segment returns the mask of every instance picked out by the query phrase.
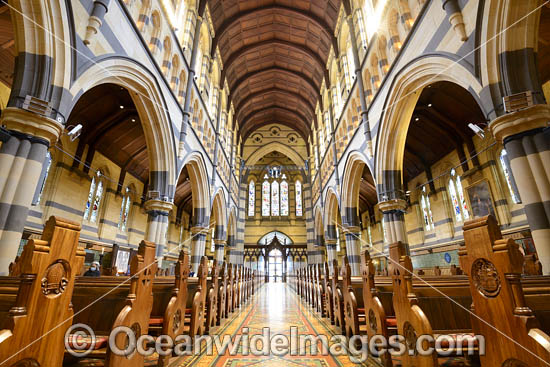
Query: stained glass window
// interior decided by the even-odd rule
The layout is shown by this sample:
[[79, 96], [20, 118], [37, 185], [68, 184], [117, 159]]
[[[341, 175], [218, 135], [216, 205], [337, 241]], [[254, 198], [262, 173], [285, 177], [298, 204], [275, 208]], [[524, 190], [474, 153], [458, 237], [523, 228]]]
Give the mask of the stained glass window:
[[336, 114], [338, 113], [339, 109], [339, 104], [338, 91], [336, 87], [333, 87], [332, 90], [332, 94], [333, 110], [336, 119]]
[[249, 192], [248, 211], [248, 216], [252, 218], [255, 214], [255, 185], [253, 180], [249, 184]]
[[386, 226], [385, 223], [385, 219], [383, 216], [381, 222], [383, 235], [384, 243], [388, 243], [387, 232]]
[[296, 198], [295, 196], [296, 204], [296, 216], [301, 216], [303, 215], [302, 198], [302, 187], [301, 183], [298, 179], [295, 183], [295, 191]]
[[347, 55], [343, 55], [342, 58], [343, 67], [344, 71], [345, 80], [347, 89], [350, 89], [351, 85], [350, 74]]
[[126, 231], [127, 227], [128, 217], [131, 206], [131, 201], [130, 192], [129, 188], [126, 188], [124, 197], [122, 202], [118, 228], [122, 231]]
[[507, 184], [512, 200], [516, 204], [521, 203], [517, 189], [516, 183], [511, 171], [510, 165], [506, 150], [504, 148], [501, 152], [500, 157], [501, 167], [503, 171]]
[[367, 232], [369, 245], [371, 248], [373, 244], [372, 241], [372, 235], [370, 223], [367, 227]]
[[281, 206], [280, 211], [281, 209], [281, 215], [284, 216], [288, 216], [289, 214], [289, 188], [288, 184], [286, 180], [283, 180], [280, 185]]
[[277, 181], [273, 181], [271, 185], [271, 215], [274, 216], [278, 216], [280, 215], [279, 210], [279, 184]]
[[427, 231], [434, 229], [433, 219], [432, 215], [430, 201], [426, 189], [425, 185], [422, 189], [421, 200], [420, 199], [422, 213], [424, 221], [424, 226]]
[[456, 222], [462, 222], [469, 218], [469, 213], [467, 204], [465, 200], [462, 186], [460, 178], [456, 173], [455, 169], [451, 169], [451, 176], [449, 180], [449, 192], [451, 199], [453, 207], [453, 213], [455, 217]]
[[103, 193], [103, 182], [101, 179], [102, 174], [101, 171], [97, 171], [96, 175], [92, 178], [92, 182], [90, 186], [90, 190], [86, 204], [84, 216], [84, 219], [96, 223]]
[[50, 152], [47, 152], [46, 160], [45, 165], [46, 165], [45, 172], [42, 178], [42, 181], [40, 190], [35, 205], [39, 204], [41, 199], [42, 194], [45, 187], [45, 184], [51, 167], [52, 159]]
[[263, 182], [262, 189], [262, 215], [265, 216], [269, 216], [270, 214], [270, 185], [268, 181], [267, 180]]

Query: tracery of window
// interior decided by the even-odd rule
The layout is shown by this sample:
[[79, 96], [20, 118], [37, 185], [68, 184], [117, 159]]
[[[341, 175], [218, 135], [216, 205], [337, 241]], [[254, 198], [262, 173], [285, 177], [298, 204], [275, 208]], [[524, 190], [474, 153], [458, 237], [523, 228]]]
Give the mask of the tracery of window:
[[288, 216], [289, 214], [289, 189], [288, 184], [286, 180], [284, 180], [284, 174], [283, 176], [283, 180], [280, 185], [280, 193], [281, 199], [280, 203], [281, 207], [280, 209], [281, 213], [281, 216]]
[[430, 202], [426, 189], [425, 185], [422, 189], [421, 198], [421, 208], [424, 221], [424, 227], [426, 231], [430, 231], [430, 230], [434, 229], [433, 219]]
[[45, 186], [49, 173], [50, 167], [51, 169], [52, 157], [49, 151], [47, 154], [45, 162], [45, 169], [44, 173], [41, 178], [42, 178], [39, 194], [38, 195], [36, 201], [34, 205], [38, 205], [40, 202]]
[[276, 180], [271, 183], [271, 215], [274, 216], [278, 216], [280, 215], [279, 208], [279, 184]]
[[469, 218], [469, 212], [467, 204], [464, 197], [462, 186], [460, 178], [456, 173], [455, 169], [452, 168], [449, 181], [449, 191], [451, 198], [454, 213], [456, 222], [461, 223]]
[[302, 187], [301, 183], [298, 179], [295, 183], [295, 190], [296, 198], [295, 196], [296, 204], [296, 216], [300, 218], [303, 214], [302, 199]]
[[314, 147], [314, 156], [315, 170], [318, 171], [319, 167], [319, 166], [318, 149], [316, 145]]
[[501, 167], [503, 171], [512, 200], [516, 204], [521, 203], [515, 180], [511, 171], [509, 160], [507, 153], [504, 148], [501, 152], [500, 157]]
[[121, 210], [119, 219], [119, 223], [118, 227], [120, 230], [125, 232], [127, 229], [127, 225], [129, 213], [131, 206], [131, 202], [130, 191], [128, 187], [127, 187], [125, 191], [125, 194], [122, 201]]
[[85, 209], [84, 219], [94, 223], [96, 222], [100, 206], [103, 193], [103, 182], [101, 179], [102, 175], [101, 171], [98, 170], [96, 174], [92, 179], [92, 184], [91, 182], [90, 189], [88, 198]]
[[252, 180], [249, 184], [249, 191], [248, 210], [248, 216], [252, 218], [255, 214], [255, 184]]
[[270, 214], [270, 184], [267, 180], [267, 179], [263, 182], [262, 187], [262, 216], [269, 216]]

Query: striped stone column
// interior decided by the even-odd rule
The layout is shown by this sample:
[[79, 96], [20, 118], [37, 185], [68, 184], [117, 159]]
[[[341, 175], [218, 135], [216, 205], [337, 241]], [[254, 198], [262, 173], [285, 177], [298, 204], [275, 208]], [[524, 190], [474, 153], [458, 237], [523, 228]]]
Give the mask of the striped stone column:
[[306, 233], [308, 256], [308, 264], [317, 264], [319, 260], [317, 254], [318, 254], [318, 250], [315, 245], [314, 223], [312, 207], [311, 193], [311, 189], [310, 184], [304, 183], [303, 188], [303, 207], [305, 215], [306, 227]]
[[18, 250], [27, 216], [41, 173], [49, 146], [55, 144], [63, 129], [62, 125], [55, 120], [20, 109], [10, 107], [3, 111], [0, 124], [7, 128], [1, 134], [6, 139], [0, 148], [0, 275], [7, 275], [10, 263], [14, 261]]
[[408, 253], [409, 251], [408, 240], [406, 231], [404, 215], [407, 205], [405, 200], [399, 199], [392, 199], [378, 204], [379, 210], [383, 213], [385, 230], [386, 232], [386, 242], [384, 245], [384, 252], [388, 251], [388, 246], [391, 244], [399, 241], [403, 243]]
[[215, 246], [215, 258], [218, 262], [218, 264], [222, 263], [224, 261], [226, 240], [220, 239], [216, 239], [214, 240]]
[[337, 251], [337, 240], [335, 239], [325, 239], [327, 254], [327, 259], [329, 266], [332, 272], [333, 264], [333, 260], [337, 259], [336, 253]]
[[237, 233], [235, 250], [231, 251], [232, 259], [232, 263], [242, 265], [244, 262], [244, 252], [245, 230], [245, 219], [247, 204], [247, 199], [248, 185], [245, 183], [241, 183], [239, 186], [239, 197], [238, 201], [239, 201], [237, 217]]
[[145, 235], [145, 239], [156, 244], [156, 258], [162, 258], [164, 254], [164, 249], [166, 245], [166, 235], [169, 223], [169, 214], [173, 207], [173, 203], [157, 200], [148, 200], [145, 204], [145, 209], [148, 215], [146, 232]]
[[346, 253], [348, 261], [350, 265], [351, 275], [354, 276], [360, 276], [360, 256], [361, 242], [359, 237], [360, 233], [360, 226], [346, 226], [344, 230], [346, 243]]
[[542, 265], [544, 274], [550, 274], [550, 128], [550, 106], [546, 104], [539, 104], [523, 110], [507, 114], [496, 119], [490, 123], [490, 128], [496, 140], [503, 143], [508, 155], [512, 172], [515, 179], [528, 221], [539, 259]]
[[204, 256], [205, 252], [206, 240], [208, 229], [208, 227], [202, 226], [193, 226], [191, 229], [192, 240], [191, 241], [191, 270], [196, 274], [198, 270], [200, 263], [201, 258]]

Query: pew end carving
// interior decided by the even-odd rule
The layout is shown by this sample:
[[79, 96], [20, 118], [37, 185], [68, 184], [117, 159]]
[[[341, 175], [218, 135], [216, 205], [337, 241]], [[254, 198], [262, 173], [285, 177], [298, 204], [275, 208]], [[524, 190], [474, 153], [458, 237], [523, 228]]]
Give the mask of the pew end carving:
[[472, 307], [479, 318], [472, 317], [473, 328], [476, 334], [484, 335], [487, 341], [499, 348], [488, 348], [488, 355], [479, 357], [484, 367], [517, 366], [534, 366], [541, 365], [541, 361], [550, 361], [550, 337], [541, 330], [532, 311], [526, 304], [521, 281], [524, 258], [516, 243], [511, 239], [503, 239], [496, 219], [492, 215], [467, 222], [464, 226], [465, 245], [459, 250], [460, 265], [469, 276], [473, 303]]
[[12, 276], [19, 277], [20, 282], [15, 305], [10, 310], [4, 324], [6, 328], [0, 331], [0, 359], [12, 366], [26, 365], [37, 366], [60, 366], [63, 359], [63, 348], [51, 348], [52, 345], [63, 345], [64, 334], [72, 322], [73, 312], [71, 301], [76, 276], [83, 266], [85, 253], [78, 245], [81, 226], [77, 223], [53, 216], [46, 223], [41, 240], [31, 240], [26, 244], [21, 256], [12, 268]]

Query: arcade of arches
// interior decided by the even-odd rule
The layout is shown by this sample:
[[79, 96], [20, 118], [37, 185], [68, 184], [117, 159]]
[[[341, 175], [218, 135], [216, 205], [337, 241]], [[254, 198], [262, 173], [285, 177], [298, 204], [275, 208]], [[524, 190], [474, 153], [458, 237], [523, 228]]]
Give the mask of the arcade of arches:
[[[97, 266], [103, 276], [129, 276], [143, 240], [154, 245], [159, 272], [173, 277], [182, 250], [189, 255], [190, 276], [198, 276], [204, 255], [209, 263], [236, 265], [252, 270], [272, 287], [257, 294], [259, 303], [240, 310], [257, 314], [274, 293], [285, 300], [282, 308], [300, 301], [290, 287], [300, 269], [347, 267], [352, 278], [365, 274], [364, 253], [369, 254], [376, 276], [392, 276], [391, 249], [399, 242], [416, 274], [445, 275], [461, 267], [468, 223], [492, 214], [504, 239], [509, 239], [550, 289], [550, 228], [550, 3], [542, 0], [266, 0], [3, 0], [0, 9], [0, 276], [16, 275], [25, 259], [23, 250], [44, 236], [50, 216], [66, 219], [80, 228], [78, 243], [85, 256], [82, 263], [71, 271], [78, 276]], [[3, 317], [13, 302], [1, 302]], [[334, 359], [317, 365], [342, 365]]]

